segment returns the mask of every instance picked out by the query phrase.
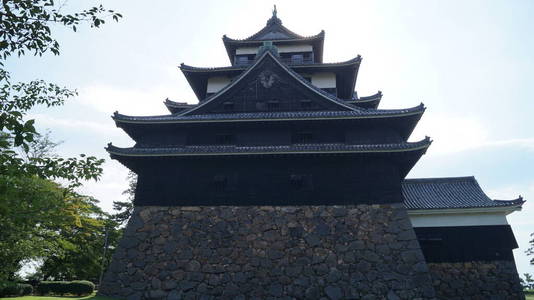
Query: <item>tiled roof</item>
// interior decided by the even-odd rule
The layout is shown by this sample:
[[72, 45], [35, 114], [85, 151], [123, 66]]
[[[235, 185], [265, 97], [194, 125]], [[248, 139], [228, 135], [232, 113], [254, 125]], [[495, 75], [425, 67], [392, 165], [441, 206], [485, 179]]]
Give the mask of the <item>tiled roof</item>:
[[115, 113], [112, 118], [117, 122], [146, 123], [158, 122], [165, 123], [196, 122], [209, 121], [252, 120], [263, 120], [308, 119], [325, 119], [348, 118], [372, 118], [389, 117], [422, 114], [426, 108], [421, 104], [415, 107], [404, 109], [390, 109], [386, 110], [368, 109], [362, 109], [351, 111], [303, 111], [281, 112], [260, 112], [238, 113], [205, 114], [179, 115], [141, 116], [129, 116]]
[[271, 146], [241, 146], [205, 145], [159, 148], [139, 148], [135, 147], [129, 148], [119, 148], [109, 144], [106, 149], [109, 153], [121, 156], [175, 156], [198, 155], [225, 155], [248, 154], [280, 154], [303, 153], [352, 153], [391, 152], [405, 152], [425, 149], [430, 146], [431, 142], [428, 137], [420, 141], [411, 143], [406, 142], [402, 143], [388, 144], [353, 145], [341, 144], [299, 144]]
[[[362, 62], [362, 58], [359, 54], [353, 58], [346, 61], [339, 62], [323, 63], [314, 63], [288, 64], [293, 68], [324, 67], [322, 68], [332, 67], [336, 67], [350, 65], [354, 65]], [[180, 70], [187, 72], [206, 72], [229, 71], [244, 71], [248, 66], [236, 66], [214, 67], [196, 67], [188, 65], [182, 63], [180, 66]]]
[[521, 206], [524, 202], [522, 198], [507, 201], [501, 200], [491, 200], [482, 190], [474, 177], [454, 177], [452, 178], [435, 178], [413, 179], [407, 179], [403, 182], [402, 187], [403, 195], [405, 199], [405, 206], [410, 210], [447, 209], [478, 208]]

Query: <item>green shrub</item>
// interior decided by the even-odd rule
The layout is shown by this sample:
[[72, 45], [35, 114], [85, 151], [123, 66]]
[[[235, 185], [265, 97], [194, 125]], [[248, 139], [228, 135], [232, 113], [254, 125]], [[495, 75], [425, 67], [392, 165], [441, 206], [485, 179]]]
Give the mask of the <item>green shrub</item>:
[[74, 281], [70, 282], [66, 281], [43, 281], [37, 285], [36, 290], [38, 294], [42, 295], [46, 295], [50, 294], [59, 295], [71, 294], [78, 295], [86, 295], [90, 294], [95, 290], [95, 286], [92, 282], [86, 281]]
[[79, 296], [82, 295], [87, 295], [93, 293], [95, 286], [92, 282], [88, 281], [82, 281], [84, 280], [80, 281], [73, 281], [69, 283], [69, 293], [75, 294]]
[[0, 297], [15, 296], [22, 296], [31, 294], [33, 291], [33, 287], [31, 286], [32, 285], [13, 282], [0, 282]]
[[30, 284], [19, 284], [21, 288], [21, 296], [31, 295], [33, 292], [33, 286]]
[[18, 296], [18, 294], [17, 283], [13, 282], [0, 282], [0, 297], [14, 296]]

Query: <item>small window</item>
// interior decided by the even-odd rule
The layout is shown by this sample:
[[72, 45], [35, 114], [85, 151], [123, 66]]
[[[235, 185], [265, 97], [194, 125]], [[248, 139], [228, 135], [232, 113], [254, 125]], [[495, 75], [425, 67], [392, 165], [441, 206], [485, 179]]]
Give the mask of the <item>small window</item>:
[[297, 144], [304, 144], [313, 142], [313, 134], [309, 132], [299, 132], [292, 135], [292, 143]]
[[236, 64], [240, 65], [244, 65], [248, 64], [249, 60], [247, 56], [236, 56]]
[[302, 100], [300, 101], [301, 107], [302, 108], [308, 108], [306, 109], [312, 108], [313, 104], [311, 100], [305, 99], [306, 100]]
[[262, 111], [266, 109], [266, 103], [264, 102], [259, 101], [257, 102], [256, 103], [256, 109]]
[[213, 185], [215, 189], [215, 191], [220, 192], [228, 192], [235, 191], [237, 190], [238, 178], [237, 174], [218, 174], [214, 176], [213, 181]]
[[223, 105], [224, 110], [227, 111], [232, 111], [234, 108], [234, 102], [224, 102]]
[[231, 134], [220, 134], [216, 135], [216, 144], [221, 145], [231, 145], [235, 143], [235, 136]]
[[312, 180], [312, 176], [310, 175], [295, 174], [291, 174], [289, 179], [290, 183], [290, 186], [295, 190], [311, 190], [313, 187]]
[[278, 110], [280, 106], [280, 104], [278, 100], [270, 100], [269, 102], [268, 100], [267, 106], [269, 110]]
[[300, 64], [298, 63], [303, 63], [304, 59], [304, 58], [303, 54], [295, 54], [291, 55], [291, 62], [293, 63]]
[[226, 191], [228, 186], [228, 177], [223, 175], [216, 175], [213, 180], [215, 189], [217, 191]]

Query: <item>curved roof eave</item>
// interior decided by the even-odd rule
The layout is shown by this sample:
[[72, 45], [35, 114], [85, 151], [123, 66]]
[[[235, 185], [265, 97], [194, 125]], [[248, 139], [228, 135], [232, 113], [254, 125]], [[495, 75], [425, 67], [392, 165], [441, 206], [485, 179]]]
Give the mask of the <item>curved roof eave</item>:
[[383, 93], [379, 90], [378, 92], [374, 94], [369, 96], [359, 97], [358, 101], [357, 99], [356, 102], [359, 103], [366, 102], [370, 102], [374, 101], [379, 100], [383, 97]]
[[[336, 67], [353, 66], [357, 65], [361, 63], [362, 59], [361, 55], [357, 55], [357, 56], [351, 59], [345, 61], [337, 62], [324, 63], [302, 64], [289, 64], [288, 66], [291, 68], [323, 68]], [[234, 71], [245, 71], [248, 67], [229, 66], [223, 67], [197, 67], [181, 63], [179, 68], [182, 72], [203, 73], [215, 72]]]
[[419, 142], [410, 142], [395, 144], [350, 145], [342, 144], [308, 144], [277, 146], [247, 146], [243, 147], [235, 146], [214, 146], [210, 145], [204, 146], [190, 146], [175, 148], [138, 148], [134, 147], [128, 148], [122, 148], [114, 146], [111, 143], [105, 148], [107, 152], [113, 155], [129, 157], [149, 157], [172, 156], [209, 156], [232, 155], [269, 155], [292, 154], [334, 154], [367, 153], [391, 153], [410, 152], [422, 150], [425, 151], [433, 142], [427, 137]]
[[116, 111], [111, 118], [117, 123], [157, 124], [172, 123], [193, 123], [216, 122], [249, 122], [280, 121], [293, 120], [297, 121], [302, 120], [365, 119], [373, 119], [403, 117], [415, 115], [422, 115], [426, 109], [422, 103], [419, 105], [411, 108], [403, 109], [379, 110], [373, 109], [357, 111], [313, 111], [291, 112], [263, 112], [216, 114], [196, 115], [188, 115], [186, 116], [182, 114], [174, 115], [148, 116], [131, 116], [120, 114]]
[[178, 102], [170, 100], [171, 99], [166, 99], [164, 102], [165, 106], [170, 107], [168, 106], [173, 107], [179, 108], [188, 107], [192, 107], [197, 105], [195, 104], [191, 104], [184, 102]]
[[380, 103], [383, 95], [381, 91], [379, 91], [375, 94], [370, 96], [362, 97], [359, 98], [354, 100], [347, 101], [347, 103], [366, 108], [376, 109]]
[[[288, 39], [267, 39], [275, 44], [305, 43], [310, 42], [313, 44], [316, 49], [315, 53], [316, 61], [322, 62], [324, 43], [325, 33], [323, 29], [321, 32], [313, 36], [308, 37], [300, 36], [294, 38]], [[235, 50], [239, 45], [245, 46], [254, 45], [259, 45], [263, 42], [268, 40], [251, 40], [245, 39], [241, 40], [237, 39], [232, 39], [223, 34], [222, 40], [227, 52], [227, 55], [232, 63]]]
[[[318, 34], [309, 36], [303, 36], [296, 34], [293, 38], [277, 39], [271, 39], [268, 41], [277, 42], [290, 42], [307, 41], [324, 39], [325, 35], [325, 31], [321, 30]], [[253, 38], [257, 33], [256, 34], [247, 38], [243, 39], [234, 39], [229, 37], [225, 34], [222, 38], [224, 43], [235, 43], [240, 44], [257, 43], [261, 43], [266, 40], [254, 39]], [[290, 30], [286, 28], [288, 31]]]

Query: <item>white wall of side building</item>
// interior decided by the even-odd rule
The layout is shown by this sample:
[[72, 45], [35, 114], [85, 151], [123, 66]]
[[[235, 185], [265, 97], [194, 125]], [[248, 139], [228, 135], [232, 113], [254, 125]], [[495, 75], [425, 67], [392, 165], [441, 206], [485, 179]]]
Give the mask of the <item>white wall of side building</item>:
[[217, 92], [223, 88], [231, 82], [231, 79], [228, 77], [212, 77], [208, 79], [207, 88], [207, 93], [213, 93]]
[[[277, 45], [278, 51], [280, 53], [302, 52], [309, 52], [313, 51], [313, 47], [310, 45]], [[236, 55], [242, 55], [255, 54], [259, 51], [258, 50], [259, 47], [242, 47], [236, 49]]]
[[464, 226], [477, 226], [500, 225], [508, 225], [505, 213], [501, 212], [483, 213], [449, 213], [441, 214], [437, 213], [433, 214], [421, 214], [412, 212], [408, 212], [413, 227], [441, 227]]

